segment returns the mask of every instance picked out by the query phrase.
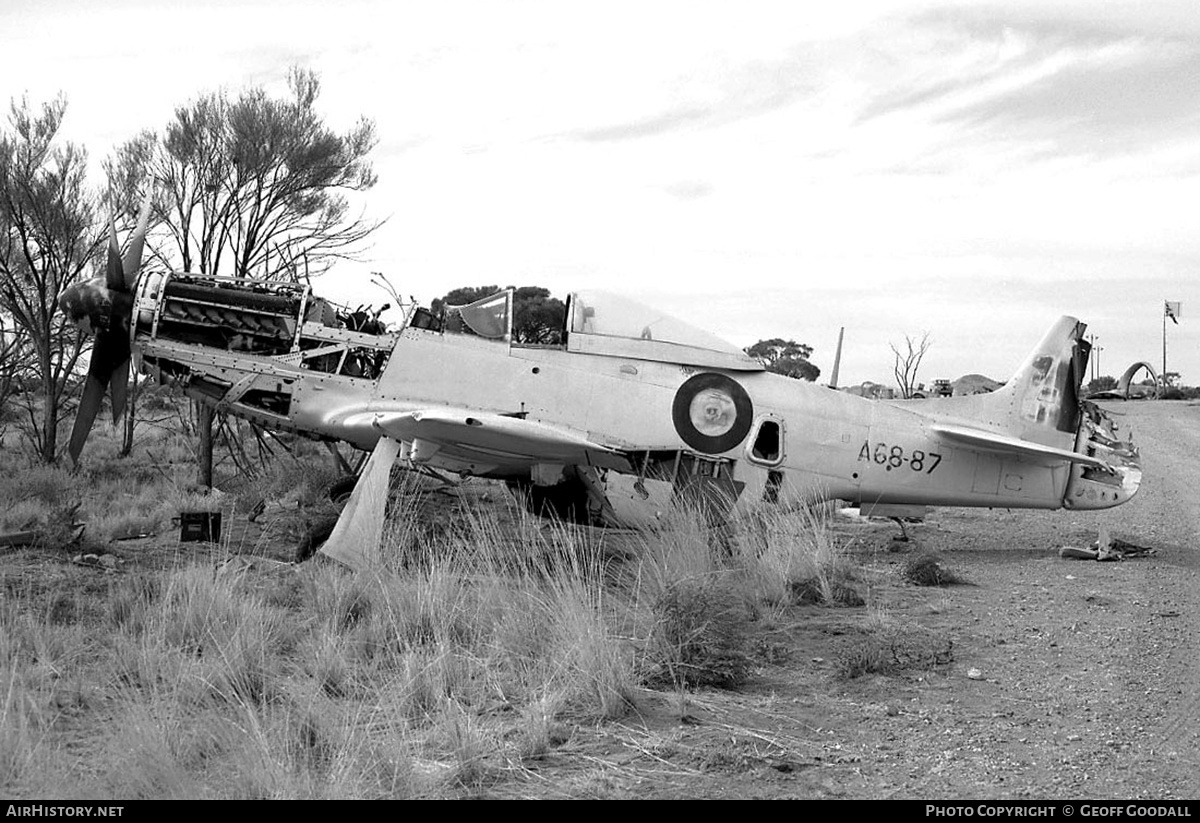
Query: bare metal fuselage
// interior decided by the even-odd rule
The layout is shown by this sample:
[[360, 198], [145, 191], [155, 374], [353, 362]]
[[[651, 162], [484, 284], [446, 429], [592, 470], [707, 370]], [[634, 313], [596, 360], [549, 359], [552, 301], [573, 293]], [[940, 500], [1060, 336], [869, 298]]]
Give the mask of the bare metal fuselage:
[[[588, 346], [535, 347], [410, 325], [391, 334], [350, 331], [322, 319], [307, 291], [295, 294], [296, 316], [274, 328], [259, 317], [257, 329], [227, 329], [220, 338], [205, 328], [227, 322], [235, 287], [207, 305], [197, 289], [170, 300], [165, 278], [144, 278], [133, 341], [150, 367], [183, 380], [190, 394], [263, 426], [373, 449], [381, 434], [371, 413], [415, 412], [432, 408], [505, 415], [550, 426], [625, 455], [620, 466], [591, 474], [607, 496], [611, 514], [623, 522], [653, 515], [696, 479], [723, 490], [740, 506], [792, 504], [813, 499], [841, 499], [864, 504], [1051, 508], [1104, 508], [1126, 502], [1136, 490], [1140, 475], [1134, 455], [1109, 472], [1061, 455], [1115, 448], [1111, 432], [1084, 414], [1042, 373], [1011, 383], [993, 395], [900, 402], [874, 401], [750, 368], [644, 359], [619, 351], [587, 351]], [[698, 374], [718, 375], [743, 389], [754, 420], [741, 440], [716, 452], [698, 449], [681, 435], [677, 416], [681, 387]], [[527, 455], [506, 452], [504, 442], [476, 442], [440, 442], [430, 451], [409, 443], [405, 457], [441, 470], [554, 486], [564, 477], [555, 464], [531, 466]], [[1046, 454], [1004, 449], [1004, 436], [1045, 446]], [[954, 436], [958, 425], [981, 427], [996, 443]], [[265, 326], [279, 340], [267, 346], [253, 337]], [[1070, 426], [1045, 425], [1047, 406]]]

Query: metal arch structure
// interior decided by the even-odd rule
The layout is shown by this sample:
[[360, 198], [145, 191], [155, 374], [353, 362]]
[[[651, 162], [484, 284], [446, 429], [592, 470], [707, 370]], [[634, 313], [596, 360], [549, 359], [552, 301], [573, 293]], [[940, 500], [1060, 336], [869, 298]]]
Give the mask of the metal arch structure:
[[1157, 391], [1161, 392], [1164, 387], [1161, 378], [1150, 363], [1143, 361], [1132, 363], [1119, 379], [1116, 391], [1125, 399], [1129, 399], [1129, 390], [1133, 377], [1143, 369], [1147, 371], [1153, 380], [1155, 384]]

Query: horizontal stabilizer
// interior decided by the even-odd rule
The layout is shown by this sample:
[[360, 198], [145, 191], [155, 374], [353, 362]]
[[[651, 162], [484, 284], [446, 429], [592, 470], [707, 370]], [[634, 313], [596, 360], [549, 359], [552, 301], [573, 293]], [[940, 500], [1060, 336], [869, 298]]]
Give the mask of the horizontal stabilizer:
[[1059, 448], [985, 430], [945, 424], [933, 424], [930, 430], [946, 439], [972, 447], [992, 451], [1015, 454], [1028, 457], [1069, 461], [1107, 469], [1111, 467], [1103, 460], [1073, 451]]

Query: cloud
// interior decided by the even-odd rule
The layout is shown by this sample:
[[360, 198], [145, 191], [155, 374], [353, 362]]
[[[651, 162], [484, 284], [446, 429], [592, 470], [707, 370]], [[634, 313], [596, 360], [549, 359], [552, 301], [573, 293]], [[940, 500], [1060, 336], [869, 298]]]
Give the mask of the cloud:
[[953, 117], [957, 122], [1000, 129], [1012, 129], [1052, 138], [1062, 153], [1085, 153], [1101, 156], [1122, 153], [1156, 142], [1175, 142], [1200, 123], [1200, 54], [1156, 44], [1137, 43], [1125, 50], [1122, 43], [1076, 60], [1043, 79], [961, 108]]
[[817, 92], [819, 88], [813, 49], [796, 44], [776, 59], [739, 59], [710, 54], [707, 61], [689, 67], [688, 74], [675, 77], [668, 85], [664, 97], [671, 101], [669, 105], [640, 117], [606, 125], [582, 128], [568, 134], [569, 138], [592, 142], [619, 141], [655, 136], [691, 127], [706, 128], [728, 124], [782, 109]]
[[1189, 140], [1200, 120], [1200, 56], [1195, 35], [1169, 34], [1161, 30], [1118, 25], [1120, 20], [1081, 16], [1071, 19], [982, 9], [931, 12], [908, 20], [910, 52], [891, 55], [903, 65], [898, 78], [864, 105], [857, 120], [860, 125], [882, 118], [922, 118], [929, 124], [955, 127], [975, 140], [1009, 144], [1024, 143], [1031, 155], [1108, 157]]
[[681, 180], [663, 187], [665, 192], [681, 200], [693, 200], [709, 196], [713, 193], [714, 189], [713, 185], [705, 181], [699, 180]]
[[619, 141], [653, 136], [677, 130], [689, 125], [701, 124], [712, 119], [712, 111], [708, 109], [684, 107], [665, 111], [639, 119], [601, 127], [580, 129], [571, 136], [583, 141], [594, 142]]

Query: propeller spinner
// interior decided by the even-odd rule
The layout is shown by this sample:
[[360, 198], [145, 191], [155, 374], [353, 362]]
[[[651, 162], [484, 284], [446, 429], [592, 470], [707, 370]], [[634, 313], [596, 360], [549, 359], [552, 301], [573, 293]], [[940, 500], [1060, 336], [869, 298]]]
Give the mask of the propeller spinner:
[[143, 203], [137, 226], [125, 255], [121, 259], [114, 222], [110, 220], [107, 274], [72, 286], [61, 295], [60, 305], [70, 320], [85, 331], [96, 335], [85, 387], [72, 430], [68, 451], [73, 461], [77, 462], [99, 409], [106, 389], [110, 390], [114, 423], [118, 420], [125, 407], [130, 367], [131, 343], [131, 324], [134, 296], [150, 214], [151, 201], [148, 195]]

